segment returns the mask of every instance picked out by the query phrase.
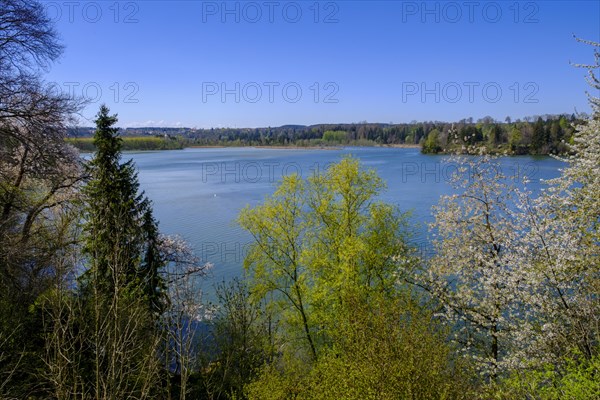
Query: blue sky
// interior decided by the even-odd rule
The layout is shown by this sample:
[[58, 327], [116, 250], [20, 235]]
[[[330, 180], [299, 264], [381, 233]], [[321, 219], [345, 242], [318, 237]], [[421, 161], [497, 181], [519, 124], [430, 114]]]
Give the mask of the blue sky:
[[587, 111], [585, 70], [572, 67], [569, 62], [593, 63], [592, 47], [575, 41], [572, 35], [600, 42], [600, 1], [386, 1], [264, 1], [243, 2], [201, 1], [44, 1], [45, 9], [55, 25], [67, 49], [45, 78], [58, 89], [90, 97], [92, 102], [83, 113], [82, 125], [88, 125], [102, 102], [119, 114], [121, 126], [251, 127], [365, 121], [373, 122], [452, 121], [472, 117], [476, 119], [488, 115], [501, 120], [539, 114]]

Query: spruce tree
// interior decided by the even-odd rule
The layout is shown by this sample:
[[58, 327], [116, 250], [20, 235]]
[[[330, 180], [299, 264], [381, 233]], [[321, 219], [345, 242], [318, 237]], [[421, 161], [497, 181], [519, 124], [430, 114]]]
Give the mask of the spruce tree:
[[159, 271], [165, 263], [159, 249], [158, 227], [152, 213], [151, 203], [139, 189], [137, 174], [132, 160], [120, 164], [122, 140], [115, 125], [117, 121], [117, 115], [109, 115], [109, 110], [104, 104], [97, 115], [94, 142], [97, 152], [87, 167], [90, 179], [85, 189], [86, 199], [86, 236], [84, 251], [89, 261], [89, 270], [85, 278], [86, 285], [93, 284], [99, 293], [110, 296], [122, 288], [133, 295], [145, 297], [151, 310], [155, 312], [162, 311], [164, 300], [164, 291]]

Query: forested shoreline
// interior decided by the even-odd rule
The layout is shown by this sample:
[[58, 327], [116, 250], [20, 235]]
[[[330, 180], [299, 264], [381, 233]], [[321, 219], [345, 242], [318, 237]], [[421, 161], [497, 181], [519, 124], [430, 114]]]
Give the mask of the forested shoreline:
[[[442, 196], [432, 211], [433, 253], [427, 257], [411, 243], [411, 216], [404, 210], [378, 200], [387, 183], [358, 159], [347, 157], [306, 179], [296, 174], [284, 176], [270, 197], [239, 212], [237, 222], [253, 239], [243, 262], [244, 276], [225, 282], [215, 282], [217, 301], [208, 302], [199, 287], [210, 282], [210, 269], [220, 267], [202, 262], [182, 237], [162, 234], [153, 213], [152, 202], [141, 189], [134, 163], [124, 158], [126, 138], [118, 128], [118, 117], [102, 104], [94, 120], [92, 156], [84, 160], [69, 142], [69, 128], [87, 102], [56, 92], [43, 81], [44, 70], [58, 59], [63, 49], [51, 22], [38, 2], [0, 0], [0, 399], [267, 399], [368, 399], [599, 399], [600, 393], [600, 98], [590, 97], [593, 115], [583, 120], [552, 119], [501, 125], [491, 122], [431, 125], [411, 140], [435, 152], [479, 153], [479, 157], [454, 157], [457, 174], [450, 180], [455, 194]], [[567, 165], [537, 197], [501, 173], [494, 149], [512, 145], [565, 154]], [[298, 139], [344, 144], [357, 140], [384, 141], [383, 137], [348, 133], [344, 126], [326, 126], [319, 137]], [[592, 88], [599, 91], [600, 43], [578, 40], [593, 48], [596, 64], [587, 67]], [[410, 130], [408, 126], [385, 132], [395, 136]]]
[[[528, 117], [523, 120], [499, 122], [488, 116], [475, 122], [470, 118], [453, 123], [441, 122], [429, 122], [402, 124], [371, 124], [367, 123], [347, 124], [323, 124], [312, 126], [286, 126], [271, 128], [238, 128], [202, 129], [176, 128], [129, 128], [121, 130], [125, 150], [151, 150], [174, 149], [197, 146], [202, 147], [220, 146], [227, 147], [257, 146], [272, 147], [297, 147], [301, 148], [337, 146], [385, 146], [402, 145], [419, 146], [425, 154], [479, 154], [482, 150], [489, 154], [520, 155], [533, 155], [566, 154], [572, 141], [573, 126], [581, 123], [583, 119], [574, 115], [548, 115], [536, 117]], [[90, 136], [94, 130], [90, 128], [71, 128], [68, 141], [80, 150], [93, 151], [93, 146]]]

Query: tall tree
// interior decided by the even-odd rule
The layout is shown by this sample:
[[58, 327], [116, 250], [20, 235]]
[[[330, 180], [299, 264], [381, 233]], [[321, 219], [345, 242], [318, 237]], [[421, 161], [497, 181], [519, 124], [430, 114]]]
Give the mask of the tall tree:
[[128, 288], [145, 297], [151, 309], [158, 312], [162, 309], [161, 298], [164, 294], [164, 288], [160, 276], [160, 271], [165, 262], [161, 255], [159, 248], [158, 228], [152, 214], [151, 202], [139, 190], [137, 175], [132, 160], [120, 164], [121, 152], [121, 139], [114, 125], [117, 121], [116, 115], [110, 115], [107, 107], [102, 105], [97, 116], [94, 143], [97, 150], [88, 167], [88, 172], [91, 178], [85, 188], [87, 206], [85, 230], [86, 236], [84, 251], [89, 257], [90, 269], [88, 276], [93, 277], [93, 284], [98, 286], [103, 293], [112, 294], [118, 288]]
[[157, 356], [161, 338], [158, 325], [160, 314], [166, 305], [164, 287], [160, 273], [166, 262], [161, 254], [157, 226], [152, 214], [151, 204], [143, 193], [138, 193], [139, 185], [132, 160], [121, 164], [121, 141], [116, 127], [117, 117], [109, 114], [108, 108], [103, 105], [97, 115], [94, 141], [97, 151], [88, 166], [89, 181], [84, 189], [86, 204], [84, 232], [85, 236], [84, 251], [89, 267], [82, 280], [88, 330], [85, 337], [91, 350], [89, 362], [93, 367], [86, 383], [92, 390], [95, 398], [147, 398], [153, 394], [159, 382], [160, 363]]
[[545, 151], [544, 147], [548, 145], [548, 136], [546, 131], [544, 122], [540, 116], [534, 125], [533, 130], [533, 134], [531, 144], [532, 149], [534, 154], [536, 154]]
[[405, 241], [404, 218], [392, 206], [375, 201], [375, 197], [384, 187], [383, 181], [371, 170], [362, 170], [357, 159], [345, 158], [339, 163], [305, 181], [296, 175], [286, 176], [271, 199], [253, 209], [247, 208], [242, 211], [239, 218], [240, 224], [252, 234], [255, 240], [244, 263], [252, 278], [251, 290], [254, 296], [276, 307], [279, 320], [285, 325], [284, 341], [305, 344], [304, 348], [313, 360], [318, 359], [319, 348], [332, 340], [340, 317], [356, 300], [368, 304], [374, 295], [393, 296], [398, 280], [410, 263], [410, 251]]
[[499, 163], [488, 157], [479, 157], [474, 159], [456, 158], [459, 167], [451, 182], [458, 194], [443, 196], [434, 210], [435, 221], [430, 228], [436, 236], [434, 243], [436, 255], [428, 262], [425, 273], [418, 278], [426, 281], [425, 286], [441, 301], [445, 316], [454, 325], [453, 338], [476, 361], [480, 371], [488, 377], [494, 379], [506, 368], [506, 358], [511, 342], [512, 324], [520, 312], [518, 293], [523, 284], [519, 270], [519, 261], [516, 247], [520, 239], [520, 230], [514, 210], [519, 201], [519, 193], [502, 173]]

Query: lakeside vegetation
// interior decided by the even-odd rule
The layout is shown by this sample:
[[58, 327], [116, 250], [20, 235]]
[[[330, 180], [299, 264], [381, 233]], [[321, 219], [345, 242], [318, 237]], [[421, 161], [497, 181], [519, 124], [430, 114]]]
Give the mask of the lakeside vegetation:
[[[0, 319], [0, 398], [8, 400], [135, 399], [379, 400], [406, 399], [598, 399], [600, 395], [600, 98], [591, 97], [593, 116], [576, 125], [561, 127], [569, 164], [536, 199], [510, 182], [491, 156], [459, 158], [453, 195], [442, 196], [433, 211], [434, 255], [426, 258], [411, 242], [409, 213], [378, 200], [387, 183], [351, 156], [306, 179], [296, 175], [285, 176], [271, 196], [241, 211], [236, 221], [254, 240], [243, 262], [244, 277], [217, 284], [217, 304], [204, 300], [200, 286], [208, 283], [211, 265], [203, 264], [181, 237], [161, 234], [151, 203], [141, 190], [133, 162], [122, 159], [125, 142], [116, 127], [117, 119], [106, 106], [99, 107], [92, 143], [96, 151], [87, 162], [65, 141], [68, 123], [84, 104], [50, 89], [41, 77], [42, 67], [59, 58], [62, 48], [41, 3], [0, 0]], [[440, 128], [437, 140], [457, 129], [456, 138], [473, 145], [504, 136], [491, 125], [477, 128], [467, 123], [461, 138], [461, 127]], [[340, 127], [329, 127], [317, 139], [331, 144], [373, 138], [355, 137]], [[538, 140], [552, 134], [554, 122], [537, 121], [531, 128], [531, 142], [541, 151], [548, 142]], [[590, 68], [592, 88], [600, 90], [596, 65]], [[590, 43], [598, 56], [600, 43]]]
[[574, 126], [582, 123], [583, 119], [573, 116], [561, 115], [557, 116], [539, 117], [533, 121], [525, 121], [511, 122], [509, 117], [506, 123], [500, 123], [490, 118], [485, 118], [474, 124], [470, 123], [445, 124], [435, 127], [427, 132], [421, 142], [423, 153], [462, 154], [479, 154], [483, 152], [488, 154], [531, 155], [565, 154], [569, 152], [569, 145], [573, 144]]
[[[123, 151], [133, 151], [137, 150], [141, 151], [154, 150], [172, 150], [185, 148], [190, 143], [186, 140], [174, 137], [163, 138], [159, 137], [121, 137], [121, 145]], [[79, 150], [83, 152], [93, 152], [97, 149], [94, 144], [94, 139], [90, 137], [82, 137], [78, 138], [66, 138], [65, 141]]]

